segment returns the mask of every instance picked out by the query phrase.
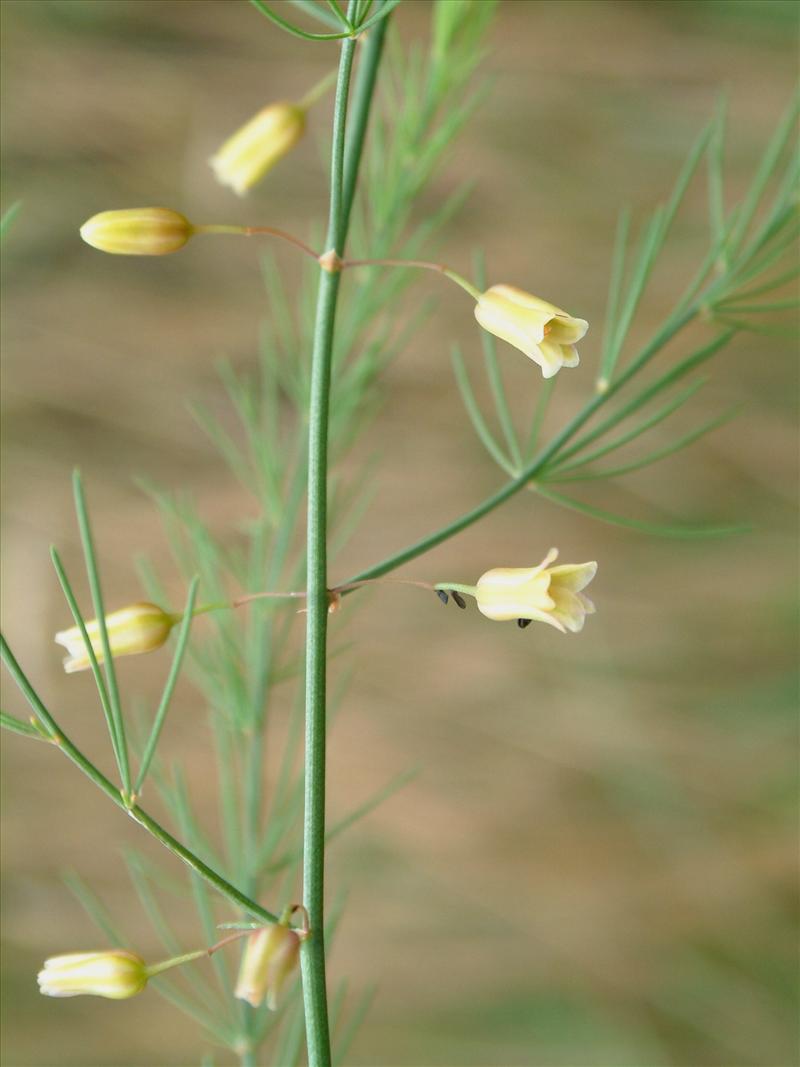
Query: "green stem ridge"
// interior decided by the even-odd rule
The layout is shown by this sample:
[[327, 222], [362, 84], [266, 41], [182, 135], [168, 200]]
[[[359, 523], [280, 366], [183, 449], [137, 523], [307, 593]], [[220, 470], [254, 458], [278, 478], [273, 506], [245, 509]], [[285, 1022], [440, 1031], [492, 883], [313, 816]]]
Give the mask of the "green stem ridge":
[[[301, 956], [308, 1059], [309, 1067], [330, 1067], [331, 1059], [325, 968], [324, 911], [325, 787], [326, 759], [326, 646], [328, 613], [327, 544], [328, 425], [335, 316], [341, 277], [340, 273], [322, 270], [319, 279], [312, 360], [309, 417], [307, 544], [306, 709], [305, 798], [303, 856], [303, 902], [308, 914], [312, 936], [305, 941]], [[378, 31], [368, 40], [356, 90], [352, 124], [345, 139], [348, 97], [356, 41], [348, 40], [342, 44], [334, 108], [331, 166], [331, 188], [326, 250], [342, 258], [384, 35]], [[351, 0], [346, 17], [353, 19], [357, 5]], [[385, 28], [385, 19], [378, 24], [381, 31]]]

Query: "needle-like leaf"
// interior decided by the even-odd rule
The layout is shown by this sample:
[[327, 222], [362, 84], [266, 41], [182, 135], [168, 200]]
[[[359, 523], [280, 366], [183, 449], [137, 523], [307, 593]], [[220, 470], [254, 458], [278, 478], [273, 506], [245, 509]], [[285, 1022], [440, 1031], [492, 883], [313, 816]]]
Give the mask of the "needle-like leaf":
[[111, 742], [118, 768], [121, 775], [121, 763], [120, 742], [115, 717], [111, 704], [105, 679], [100, 668], [97, 657], [87, 631], [85, 622], [59, 554], [54, 546], [50, 546], [51, 559], [64, 595], [76, 625], [80, 631], [87, 654], [103, 711], [105, 716]]
[[23, 736], [30, 737], [40, 740], [50, 740], [40, 728], [17, 718], [3, 711], [0, 711], [0, 727]]
[[587, 455], [583, 455], [571, 463], [557, 463], [553, 468], [546, 471], [546, 481], [562, 480], [561, 476], [566, 473], [585, 466], [633, 441], [663, 421], [687, 402], [705, 383], [707, 379], [701, 379], [682, 391], [666, 405], [650, 416], [646, 420], [619, 437], [613, 439]]
[[470, 382], [464, 359], [458, 346], [453, 344], [451, 355], [455, 377], [465, 409], [479, 438], [488, 452], [499, 466], [507, 473], [513, 477], [514, 469], [511, 461], [505, 454], [493, 436], [481, 411]]
[[668, 457], [688, 446], [715, 429], [730, 421], [742, 409], [740, 404], [726, 413], [704, 423], [699, 427], [664, 446], [626, 464], [612, 468], [561, 477], [557, 475], [549, 480], [561, 483], [614, 478], [651, 465], [660, 460]]
[[196, 575], [191, 582], [183, 615], [178, 631], [175, 651], [170, 669], [148, 739], [145, 745], [134, 790], [135, 795], [140, 795], [152, 760], [154, 755], [177, 682], [188, 642], [199, 581]]
[[112, 655], [106, 622], [105, 611], [94, 543], [80, 472], [76, 470], [73, 475], [74, 499], [88, 579], [100, 637], [110, 714], [113, 724], [123, 795], [130, 798], [131, 784], [127, 742], [121, 706], [114, 659]]
[[746, 532], [751, 528], [745, 524], [734, 524], [717, 526], [707, 525], [696, 526], [660, 523], [621, 516], [560, 494], [536, 484], [532, 487], [538, 494], [552, 502], [585, 515], [613, 525], [639, 532], [667, 538], [682, 539], [715, 538]]

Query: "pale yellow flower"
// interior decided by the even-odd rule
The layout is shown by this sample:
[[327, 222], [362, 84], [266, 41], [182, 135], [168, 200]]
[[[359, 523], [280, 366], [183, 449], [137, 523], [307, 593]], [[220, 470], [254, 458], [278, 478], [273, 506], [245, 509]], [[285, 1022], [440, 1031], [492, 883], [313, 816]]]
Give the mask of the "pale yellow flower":
[[305, 128], [305, 109], [289, 102], [281, 102], [270, 105], [259, 112], [227, 140], [209, 162], [219, 182], [229, 187], [240, 196], [245, 195], [283, 156], [287, 154], [302, 136]]
[[242, 960], [234, 996], [248, 1002], [256, 1008], [265, 1000], [269, 1009], [276, 1010], [281, 989], [298, 964], [301, 937], [296, 931], [283, 924], [276, 924], [259, 929], [249, 936]]
[[54, 997], [70, 997], [80, 995], [93, 995], [113, 999], [124, 999], [134, 996], [143, 990], [147, 982], [148, 972], [144, 961], [136, 954], [123, 950], [110, 950], [67, 954], [47, 959], [37, 978], [41, 994]]
[[551, 378], [562, 366], [571, 367], [578, 366], [579, 358], [575, 345], [587, 332], [588, 324], [585, 320], [574, 318], [558, 307], [515, 287], [501, 284], [493, 286], [479, 296], [475, 309], [476, 319], [484, 329], [517, 348], [539, 365], [545, 378]]
[[[111, 653], [115, 657], [144, 653], [156, 649], [165, 643], [178, 617], [165, 612], [155, 604], [140, 601], [105, 616]], [[55, 635], [55, 642], [65, 647], [68, 653], [63, 665], [67, 674], [90, 668], [90, 659], [80, 629], [76, 626]], [[98, 620], [86, 621], [86, 629], [98, 662], [104, 659]]]
[[479, 610], [490, 619], [501, 621], [517, 619], [544, 622], [562, 631], [578, 632], [583, 628], [585, 616], [595, 612], [593, 603], [582, 591], [596, 575], [597, 562], [549, 566], [558, 556], [557, 550], [552, 549], [538, 566], [530, 568], [500, 568], [491, 570], [482, 575], [476, 586], [476, 599]]
[[154, 207], [104, 211], [90, 218], [80, 229], [81, 236], [85, 242], [97, 249], [111, 254], [134, 255], [165, 255], [176, 251], [183, 247], [195, 231], [192, 224], [180, 213], [164, 208]]

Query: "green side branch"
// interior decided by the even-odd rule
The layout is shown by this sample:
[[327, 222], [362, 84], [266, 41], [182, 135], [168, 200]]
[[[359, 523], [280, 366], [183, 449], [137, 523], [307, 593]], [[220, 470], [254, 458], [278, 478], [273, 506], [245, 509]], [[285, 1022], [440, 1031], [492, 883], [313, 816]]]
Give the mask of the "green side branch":
[[[708, 147], [718, 156], [723, 118], [718, 117], [701, 134], [689, 154], [666, 206], [657, 210], [644, 234], [624, 305], [620, 293], [628, 218], [623, 217], [617, 237], [609, 299], [610, 320], [614, 320], [622, 306], [620, 321], [608, 323], [601, 363], [602, 387], [529, 463], [496, 492], [450, 523], [340, 584], [348, 585], [381, 577], [423, 554], [467, 528], [519, 492], [532, 484], [622, 421], [628, 415], [725, 346], [737, 330], [780, 331], [783, 326], [762, 326], [737, 320], [728, 321], [713, 309], [732, 306], [730, 302], [770, 293], [796, 277], [797, 270], [779, 271], [769, 282], [751, 285], [778, 265], [800, 229], [796, 219], [796, 190], [800, 167], [792, 156], [780, 181], [777, 195], [760, 228], [745, 240], [764, 201], [765, 192], [787, 148], [798, 113], [798, 100], [794, 98], [765, 152], [743, 204], [715, 223], [711, 248], [678, 303], [656, 333], [617, 376], [610, 380], [654, 262], [690, 181]], [[679, 362], [612, 415], [566, 448], [581, 428], [653, 360], [680, 333], [696, 319], [716, 319], [723, 330], [704, 347]], [[669, 527], [671, 535], [688, 536], [727, 532], [730, 528]], [[631, 528], [656, 532], [658, 526], [637, 520], [620, 520]], [[789, 301], [780, 300], [777, 307], [764, 303], [750, 310], [782, 311]], [[585, 506], [584, 512], [608, 521], [620, 519]], [[581, 507], [575, 502], [557, 499], [566, 506]], [[660, 450], [649, 458], [661, 458]]]
[[56, 745], [101, 791], [171, 852], [215, 888], [232, 903], [257, 919], [269, 923], [276, 923], [279, 917], [257, 904], [226, 880], [183, 845], [137, 804], [129, 805], [115, 786], [63, 732], [34, 689], [12, 652], [4, 636], [0, 634], [0, 650], [3, 662], [32, 709], [35, 717], [52, 744]]

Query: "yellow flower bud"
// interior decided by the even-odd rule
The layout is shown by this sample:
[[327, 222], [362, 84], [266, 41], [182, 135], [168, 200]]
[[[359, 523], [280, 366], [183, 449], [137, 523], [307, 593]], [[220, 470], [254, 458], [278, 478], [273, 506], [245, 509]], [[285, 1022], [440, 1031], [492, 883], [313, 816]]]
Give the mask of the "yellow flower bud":
[[476, 586], [476, 599], [479, 610], [490, 619], [501, 621], [517, 619], [545, 622], [564, 632], [578, 632], [583, 628], [585, 616], [595, 611], [592, 601], [581, 592], [595, 576], [597, 569], [596, 562], [563, 565], [554, 567], [549, 566], [559, 555], [553, 548], [538, 566], [531, 568], [500, 568], [491, 570], [482, 575]]
[[177, 251], [185, 245], [194, 232], [192, 224], [180, 213], [164, 208], [136, 208], [101, 212], [88, 220], [80, 229], [81, 237], [91, 246], [107, 253], [129, 255], [164, 255]]
[[282, 924], [275, 924], [258, 930], [249, 936], [242, 960], [234, 996], [248, 1002], [256, 1008], [265, 1000], [269, 1009], [276, 1010], [280, 992], [287, 979], [296, 968], [299, 957], [301, 938], [297, 931]]
[[302, 136], [305, 128], [305, 110], [296, 104], [282, 102], [270, 105], [259, 112], [227, 140], [209, 162], [219, 182], [242, 196], [264, 176], [283, 156], [287, 154]]
[[124, 999], [134, 996], [143, 990], [147, 982], [148, 972], [144, 961], [136, 954], [123, 950], [104, 951], [67, 954], [47, 959], [38, 975], [39, 990], [42, 994], [54, 997], [70, 997], [80, 995], [92, 995], [115, 999]]
[[579, 357], [575, 345], [587, 332], [588, 324], [585, 320], [574, 318], [555, 306], [513, 286], [495, 285], [479, 296], [475, 309], [476, 319], [484, 329], [520, 350], [540, 366], [545, 378], [553, 377], [562, 366], [573, 367], [578, 365]]
[[[106, 624], [111, 652], [114, 657], [144, 653], [158, 648], [165, 643], [178, 618], [165, 612], [155, 604], [142, 602], [125, 607], [106, 616]], [[80, 629], [76, 626], [55, 635], [55, 641], [66, 649], [68, 654], [64, 661], [64, 669], [68, 674], [86, 669], [90, 666], [90, 661]], [[98, 662], [104, 661], [98, 620], [91, 620], [86, 622], [86, 629]]]

